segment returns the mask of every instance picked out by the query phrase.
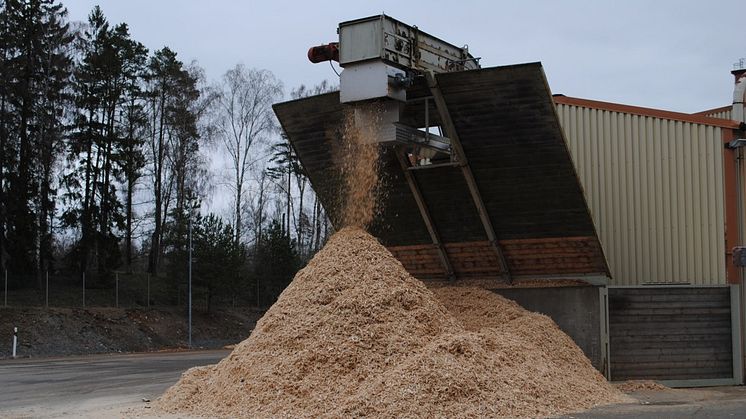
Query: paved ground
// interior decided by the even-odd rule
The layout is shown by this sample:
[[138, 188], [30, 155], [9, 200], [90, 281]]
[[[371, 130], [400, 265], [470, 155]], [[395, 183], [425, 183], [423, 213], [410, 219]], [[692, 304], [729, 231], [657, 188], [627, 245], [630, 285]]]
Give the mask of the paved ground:
[[[193, 366], [215, 363], [227, 355], [229, 350], [214, 351], [181, 352], [116, 355], [102, 355], [31, 360], [0, 360], [0, 417], [18, 418], [39, 417], [101, 418], [106, 417], [151, 417], [152, 413], [143, 399], [154, 400], [167, 388], [176, 381], [182, 372]], [[652, 419], [681, 418], [746, 418], [746, 387], [719, 387], [702, 389], [678, 389], [640, 392], [632, 395], [640, 402], [604, 407], [577, 414], [561, 416], [564, 418], [647, 418]]]
[[115, 417], [127, 409], [147, 405], [141, 399], [154, 400], [180, 377], [182, 372], [194, 366], [216, 363], [228, 354], [227, 350], [149, 353], [145, 354], [101, 355], [30, 360], [10, 360], [0, 361], [0, 417]]
[[643, 391], [630, 394], [639, 401], [635, 403], [608, 406], [594, 409], [581, 413], [563, 416], [560, 418], [576, 418], [589, 419], [593, 418], [618, 419], [630, 419], [634, 418], [645, 419], [714, 418], [746, 418], [746, 386], [738, 387], [717, 387], [693, 389], [671, 389], [660, 391]]

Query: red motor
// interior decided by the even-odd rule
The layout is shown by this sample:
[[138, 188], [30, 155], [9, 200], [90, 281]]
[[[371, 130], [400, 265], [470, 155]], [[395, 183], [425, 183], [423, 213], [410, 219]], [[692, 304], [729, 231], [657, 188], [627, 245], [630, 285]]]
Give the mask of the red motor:
[[318, 63], [333, 60], [339, 62], [339, 42], [334, 42], [329, 44], [312, 47], [308, 50], [308, 59], [313, 63]]

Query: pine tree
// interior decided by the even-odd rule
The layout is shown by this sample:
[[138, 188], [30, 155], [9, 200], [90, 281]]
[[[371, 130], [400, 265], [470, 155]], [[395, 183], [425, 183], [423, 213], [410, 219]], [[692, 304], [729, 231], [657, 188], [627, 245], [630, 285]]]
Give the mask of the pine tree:
[[0, 13], [0, 31], [3, 86], [0, 92], [0, 192], [3, 204], [0, 213], [3, 236], [0, 240], [0, 258], [9, 260], [5, 266], [17, 272], [35, 273], [40, 287], [41, 271], [47, 267], [51, 258], [52, 237], [50, 221], [54, 215], [53, 167], [59, 154], [60, 143], [64, 133], [63, 114], [58, 110], [64, 108], [71, 69], [70, 48], [72, 39], [66, 19], [67, 12], [62, 5], [52, 0], [6, 0]]
[[250, 288], [241, 272], [245, 254], [243, 246], [237, 245], [234, 239], [235, 232], [229, 224], [225, 224], [216, 214], [210, 214], [204, 217], [200, 217], [194, 225], [193, 238], [194, 258], [195, 258], [193, 274], [197, 285], [205, 287], [208, 294], [208, 312], [211, 307], [211, 302], [217, 290], [223, 290], [235, 295], [245, 294], [244, 288]]
[[259, 284], [258, 288], [257, 303], [260, 307], [269, 307], [292, 280], [301, 265], [300, 259], [295, 248], [295, 243], [283, 229], [277, 221], [273, 220], [268, 229], [264, 239], [257, 247], [254, 268], [255, 277]]
[[[65, 177], [67, 208], [63, 217], [65, 224], [70, 227], [80, 226], [81, 233], [77, 248], [79, 267], [83, 272], [95, 267], [99, 280], [106, 280], [111, 270], [122, 262], [119, 248], [121, 231], [125, 228], [125, 221], [132, 213], [125, 214], [118, 192], [118, 186], [127, 178], [127, 187], [139, 169], [138, 162], [142, 160], [141, 150], [134, 137], [135, 124], [141, 120], [136, 114], [142, 105], [138, 103], [140, 92], [139, 83], [144, 67], [147, 52], [141, 43], [131, 40], [126, 23], [111, 28], [99, 7], [95, 7], [89, 16], [89, 29], [85, 32], [83, 58], [75, 77], [75, 86], [77, 111], [74, 130], [69, 146], [70, 171]], [[131, 210], [131, 200], [127, 200], [128, 210]]]

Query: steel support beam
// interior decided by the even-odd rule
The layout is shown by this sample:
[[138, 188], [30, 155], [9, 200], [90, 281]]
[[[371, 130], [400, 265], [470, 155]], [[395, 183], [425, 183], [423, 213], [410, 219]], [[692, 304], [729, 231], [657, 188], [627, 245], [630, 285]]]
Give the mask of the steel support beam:
[[412, 166], [408, 167], [408, 170], [411, 171], [424, 170], [435, 169], [445, 167], [457, 167], [458, 165], [457, 163], [453, 162], [448, 162], [446, 163], [440, 163], [430, 164], [419, 166]]
[[446, 136], [451, 140], [452, 156], [454, 156], [462, 169], [462, 173], [466, 181], [473, 201], [476, 207], [489, 242], [496, 254], [502, 269], [505, 273], [509, 282], [512, 281], [511, 274], [503, 251], [498, 242], [498, 239], [488, 214], [467, 159], [454, 124], [447, 107], [445, 100], [437, 82], [435, 74], [431, 72], [425, 72], [425, 76], [440, 116], [441, 123], [446, 132]]
[[455, 275], [447, 253], [441, 241], [438, 233], [435, 227], [416, 180], [413, 174], [410, 170], [402, 150], [398, 149], [394, 150], [401, 167], [403, 173], [418, 207], [422, 219], [425, 224], [434, 246], [435, 246], [444, 269], [446, 273], [447, 279], [451, 280], [455, 279]]

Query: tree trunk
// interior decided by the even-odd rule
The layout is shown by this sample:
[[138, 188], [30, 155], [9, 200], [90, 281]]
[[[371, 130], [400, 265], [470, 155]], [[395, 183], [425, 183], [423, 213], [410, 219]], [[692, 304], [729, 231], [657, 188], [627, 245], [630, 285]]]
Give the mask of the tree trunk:
[[98, 260], [98, 268], [100, 279], [108, 274], [109, 268], [108, 264], [109, 260], [109, 223], [111, 208], [110, 192], [112, 164], [112, 154], [114, 135], [114, 125], [115, 103], [114, 101], [107, 110], [107, 122], [105, 125], [104, 139], [105, 137], [104, 161], [103, 165], [104, 173], [101, 189], [101, 197], [100, 236], [104, 246]]
[[288, 243], [292, 242], [291, 241], [290, 225], [291, 213], [291, 169], [288, 165], [288, 172], [286, 196], [287, 200], [287, 209], [286, 213], [287, 215], [286, 219], [287, 225], [286, 232]]
[[8, 157], [5, 152], [7, 145], [6, 106], [6, 95], [2, 94], [0, 101], [0, 271], [4, 272], [7, 268], [6, 261], [6, 237], [7, 225], [6, 208], [7, 202], [5, 196], [5, 174], [8, 169], [6, 164]]
[[297, 220], [297, 242], [298, 250], [302, 258], [304, 255], [303, 229], [303, 213], [304, 195], [305, 185], [301, 185], [300, 180], [298, 180], [299, 194], [299, 204]]
[[[91, 186], [92, 169], [93, 135], [92, 130], [89, 130], [88, 135], [86, 155], [85, 183], [84, 190], [84, 194], [83, 211], [81, 223], [80, 258], [79, 264], [81, 272], [85, 272], [87, 268], [89, 249], [90, 233], [90, 222], [91, 217], [90, 210], [92, 198], [92, 184]], [[89, 120], [93, 119], [93, 110], [89, 108]]]
[[[163, 147], [165, 118], [164, 111], [165, 94], [161, 93], [159, 108], [160, 117], [159, 126], [158, 139], [154, 164], [155, 168], [155, 185], [154, 189], [155, 207], [155, 224], [151, 242], [151, 250], [149, 260], [149, 270], [151, 274], [157, 275], [159, 267], [161, 247], [162, 221], [162, 212], [163, 208], [162, 195], [162, 177], [164, 153]], [[157, 119], [156, 113], [154, 111], [154, 126]]]
[[236, 246], [240, 245], [242, 226], [241, 208], [242, 192], [242, 176], [240, 176], [240, 170], [238, 166], [236, 168], [236, 185], [235, 220], [235, 242]]

